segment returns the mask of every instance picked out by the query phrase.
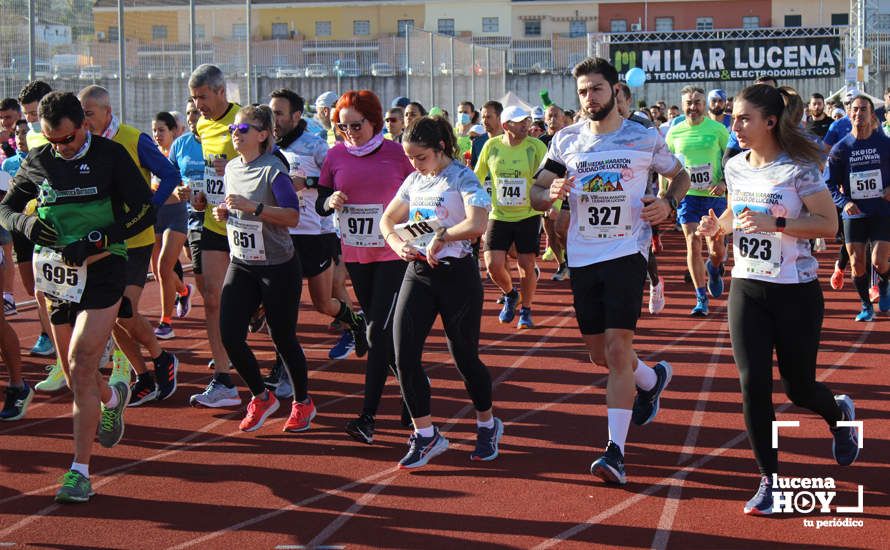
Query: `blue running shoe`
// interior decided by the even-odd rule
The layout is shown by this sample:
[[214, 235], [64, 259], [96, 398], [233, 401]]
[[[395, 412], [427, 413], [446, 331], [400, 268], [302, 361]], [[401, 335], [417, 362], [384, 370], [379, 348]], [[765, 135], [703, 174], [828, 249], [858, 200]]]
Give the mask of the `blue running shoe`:
[[25, 382], [22, 388], [14, 388], [10, 386], [6, 388], [6, 395], [2, 411], [0, 411], [0, 421], [14, 421], [23, 418], [25, 415], [29, 404], [33, 398], [34, 392]]
[[476, 446], [469, 458], [474, 461], [491, 461], [498, 457], [499, 451], [499, 443], [504, 431], [504, 427], [502, 421], [495, 417], [494, 420], [494, 426], [491, 428], [477, 427], [477, 437]]
[[879, 311], [884, 312], [890, 311], [890, 283], [886, 283], [882, 281], [878, 286], [879, 288]]
[[[653, 368], [657, 377], [656, 385], [650, 390], [642, 390], [638, 386], [632, 412], [632, 419], [634, 423], [639, 426], [645, 425], [654, 420], [659, 410], [660, 404], [660, 396], [672, 378], [672, 368], [670, 364], [665, 361], [660, 361]], [[649, 368], [647, 367], [637, 367], [640, 368]]]
[[706, 317], [708, 314], [708, 301], [707, 297], [698, 297], [696, 306], [691, 311], [690, 315], [694, 317]]
[[590, 470], [592, 474], [600, 478], [608, 483], [622, 485], [626, 484], [626, 479], [624, 463], [624, 458], [618, 446], [614, 442], [609, 441], [603, 456], [592, 463]]
[[47, 334], [42, 333], [39, 337], [30, 351], [30, 355], [45, 356], [50, 356], [55, 355], [55, 349], [51, 339]]
[[534, 324], [531, 318], [531, 309], [526, 307], [521, 307], [519, 314], [519, 320], [517, 326], [518, 329], [529, 329], [534, 328]]
[[329, 359], [334, 360], [346, 359], [355, 348], [355, 341], [352, 332], [346, 329], [342, 334], [338, 342], [333, 346], [329, 352]]
[[705, 264], [708, 275], [708, 281], [707, 286], [709, 294], [714, 298], [719, 298], [722, 294], [724, 290], [724, 283], [722, 277], [724, 273], [724, 267], [722, 264], [716, 269], [708, 259]]
[[512, 322], [515, 317], [516, 312], [515, 311], [519, 301], [519, 294], [514, 288], [510, 293], [504, 294], [504, 304], [499, 316], [499, 322], [504, 324]]
[[874, 321], [874, 310], [873, 305], [869, 303], [870, 304], [864, 304], [859, 314], [855, 317], [855, 321], [860, 322], [870, 322]]
[[448, 449], [449, 444], [448, 440], [439, 433], [438, 428], [434, 427], [434, 434], [430, 437], [422, 437], [416, 432], [412, 433], [409, 439], [409, 448], [408, 452], [399, 462], [398, 467], [401, 469], [412, 469], [421, 467], [427, 464], [429, 460], [441, 454]]
[[762, 476], [757, 492], [745, 505], [743, 512], [746, 514], [753, 515], [768, 515], [772, 514], [773, 508], [773, 501], [771, 480], [769, 476]]
[[[833, 444], [832, 448], [833, 454], [839, 465], [846, 466], [852, 464], [859, 455], [858, 428], [851, 426], [844, 426], [830, 429], [833, 435]], [[843, 414], [843, 421], [851, 421], [855, 420], [855, 409], [853, 400], [847, 395], [834, 396], [837, 403]]]

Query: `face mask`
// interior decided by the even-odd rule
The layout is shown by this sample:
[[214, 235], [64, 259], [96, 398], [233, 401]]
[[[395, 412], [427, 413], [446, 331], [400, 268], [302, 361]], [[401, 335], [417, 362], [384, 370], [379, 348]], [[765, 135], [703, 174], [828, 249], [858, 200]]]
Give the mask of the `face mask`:
[[41, 133], [42, 131], [41, 125], [39, 121], [35, 122], [28, 122], [28, 126], [30, 130], [36, 133]]
[[471, 118], [469, 114], [464, 112], [461, 112], [459, 116], [459, 123], [463, 125], [465, 125], [469, 123], [471, 119]]

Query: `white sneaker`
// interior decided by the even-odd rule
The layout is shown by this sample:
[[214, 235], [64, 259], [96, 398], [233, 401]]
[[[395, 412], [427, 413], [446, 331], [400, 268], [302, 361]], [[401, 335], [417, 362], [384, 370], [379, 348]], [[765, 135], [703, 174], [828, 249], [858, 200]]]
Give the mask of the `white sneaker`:
[[664, 283], [661, 279], [658, 284], [654, 286], [650, 284], [649, 309], [650, 313], [654, 315], [659, 313], [665, 308]]
[[212, 378], [210, 382], [203, 393], [192, 395], [189, 402], [191, 406], [201, 406], [213, 408], [241, 406], [242, 402], [236, 387], [228, 388], [223, 384]]
[[35, 390], [43, 392], [54, 392], [66, 387], [68, 386], [59, 360], [56, 363], [46, 366], [47, 376], [44, 380], [38, 383], [34, 387]]

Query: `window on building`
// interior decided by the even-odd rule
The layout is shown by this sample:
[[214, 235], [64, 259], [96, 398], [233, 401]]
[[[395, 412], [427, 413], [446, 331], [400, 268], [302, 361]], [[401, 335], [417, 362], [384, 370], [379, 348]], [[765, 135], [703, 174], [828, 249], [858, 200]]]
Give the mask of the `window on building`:
[[486, 33], [495, 33], [499, 32], [499, 17], [482, 17], [482, 31]]
[[234, 23], [232, 26], [232, 35], [233, 39], [240, 40], [247, 40], [248, 35], [247, 31], [247, 27], [246, 23]]
[[454, 19], [450, 18], [439, 18], [437, 24], [437, 29], [439, 33], [453, 36], [455, 33]]
[[627, 19], [612, 19], [610, 22], [610, 32], [617, 33], [627, 32], [628, 28]]
[[271, 30], [271, 39], [286, 39], [290, 36], [288, 24], [286, 23], [272, 23]]
[[167, 26], [161, 25], [152, 25], [152, 40], [167, 40], [168, 31]]
[[206, 36], [205, 31], [205, 24], [197, 24], [194, 26], [195, 32], [195, 40], [204, 40]]
[[541, 27], [541, 19], [535, 19], [533, 20], [528, 20], [524, 21], [524, 35], [527, 37], [537, 37], [541, 36], [542, 32]]
[[108, 31], [108, 40], [111, 41], [115, 41], [119, 40], [119, 28], [116, 26], [109, 26]]
[[400, 19], [397, 23], [397, 35], [400, 37], [404, 37], [410, 31], [414, 29], [415, 25], [414, 19]]
[[570, 37], [578, 37], [586, 35], [587, 31], [587, 25], [586, 20], [576, 19], [570, 21], [569, 29], [569, 33]]
[[849, 25], [849, 13], [831, 13], [831, 26], [844, 26]]
[[655, 31], [658, 32], [670, 31], [674, 30], [674, 24], [673, 17], [655, 17]]
[[326, 37], [332, 35], [332, 30], [331, 21], [316, 21], [315, 26], [315, 35], [318, 37]]
[[365, 36], [370, 35], [370, 20], [353, 20], [353, 34], [357, 36]]
[[714, 22], [713, 17], [698, 17], [696, 20], [696, 30], [710, 30], [714, 28]]
[[760, 20], [759, 16], [743, 16], [742, 19], [742, 28], [747, 29], [755, 29], [760, 28]]
[[798, 27], [802, 26], [802, 15], [784, 15], [784, 27]]

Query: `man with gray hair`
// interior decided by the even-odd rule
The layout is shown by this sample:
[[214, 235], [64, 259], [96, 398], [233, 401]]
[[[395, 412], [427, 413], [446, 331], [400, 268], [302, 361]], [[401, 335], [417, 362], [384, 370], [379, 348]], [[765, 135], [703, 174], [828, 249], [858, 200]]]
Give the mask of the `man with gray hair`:
[[338, 139], [337, 135], [333, 128], [330, 120], [331, 112], [338, 99], [338, 95], [334, 92], [330, 91], [326, 91], [317, 97], [315, 103], [316, 114], [315, 119], [324, 129], [324, 133], [319, 133], [319, 136], [327, 142], [330, 147], [334, 145]]
[[[132, 303], [132, 315], [128, 317], [121, 316], [117, 319], [113, 332], [114, 339], [122, 353], [115, 352], [111, 383], [121, 380], [130, 385], [130, 365], [137, 372], [137, 382], [133, 389], [130, 403], [136, 402], [139, 386], [150, 386], [158, 400], [166, 399], [175, 391], [178, 360], [174, 355], [162, 349], [148, 320], [139, 313], [139, 303], [146, 280], [155, 239], [153, 227], [148, 227], [137, 235], [126, 240], [127, 256], [124, 296]], [[101, 86], [92, 85], [82, 89], [78, 95], [85, 114], [84, 123], [91, 133], [111, 140], [123, 146], [139, 169], [146, 187], [150, 186], [152, 173], [159, 178], [160, 184], [152, 199], [155, 209], [163, 204], [179, 184], [181, 180], [177, 171], [148, 135], [131, 126], [121, 123], [112, 111], [109, 92]], [[147, 349], [154, 364], [157, 389], [141, 353], [140, 345]]]

